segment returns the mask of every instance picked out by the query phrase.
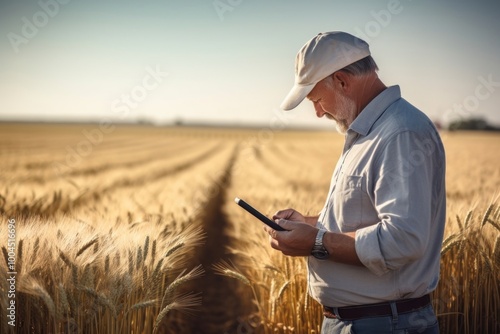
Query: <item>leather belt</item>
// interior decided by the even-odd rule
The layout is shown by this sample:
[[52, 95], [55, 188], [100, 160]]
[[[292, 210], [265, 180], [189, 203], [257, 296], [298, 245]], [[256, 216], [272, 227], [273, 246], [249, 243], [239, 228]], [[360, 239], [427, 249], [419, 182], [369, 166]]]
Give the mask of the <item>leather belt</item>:
[[[325, 317], [346, 320], [355, 320], [369, 317], [392, 316], [392, 311], [390, 302], [383, 302], [374, 304], [360, 305], [336, 308], [333, 307], [323, 306], [323, 312]], [[410, 312], [429, 305], [431, 300], [428, 294], [421, 297], [412, 299], [406, 299], [394, 301], [396, 308], [398, 314]]]

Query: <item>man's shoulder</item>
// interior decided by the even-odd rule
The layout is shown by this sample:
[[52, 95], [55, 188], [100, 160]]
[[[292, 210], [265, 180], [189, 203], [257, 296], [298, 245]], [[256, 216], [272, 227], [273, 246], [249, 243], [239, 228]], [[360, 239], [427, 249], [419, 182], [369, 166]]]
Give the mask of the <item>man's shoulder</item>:
[[387, 109], [374, 125], [372, 129], [379, 134], [384, 134], [385, 137], [395, 134], [408, 131], [423, 135], [427, 135], [431, 133], [435, 133], [437, 131], [433, 123], [427, 115], [416, 107], [403, 98], [400, 98], [389, 106]]
[[394, 102], [384, 113], [374, 125], [370, 134], [371, 138], [376, 143], [377, 151], [384, 152], [389, 146], [392, 150], [395, 147], [405, 147], [410, 150], [412, 146], [420, 151], [423, 147], [431, 152], [435, 152], [440, 158], [438, 159], [444, 159], [444, 149], [439, 132], [433, 123], [427, 115], [404, 99], [402, 98]]

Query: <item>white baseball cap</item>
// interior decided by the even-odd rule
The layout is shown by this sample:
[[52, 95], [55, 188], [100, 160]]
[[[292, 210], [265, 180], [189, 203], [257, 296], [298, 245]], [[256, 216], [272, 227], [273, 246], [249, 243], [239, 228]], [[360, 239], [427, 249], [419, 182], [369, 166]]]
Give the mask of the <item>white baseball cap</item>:
[[348, 33], [335, 31], [331, 32], [320, 33], [305, 44], [296, 55], [295, 66], [295, 82], [293, 87], [280, 106], [284, 110], [290, 110], [298, 106], [311, 91], [318, 82], [335, 72], [349, 65], [370, 55], [369, 47], [366, 42]]

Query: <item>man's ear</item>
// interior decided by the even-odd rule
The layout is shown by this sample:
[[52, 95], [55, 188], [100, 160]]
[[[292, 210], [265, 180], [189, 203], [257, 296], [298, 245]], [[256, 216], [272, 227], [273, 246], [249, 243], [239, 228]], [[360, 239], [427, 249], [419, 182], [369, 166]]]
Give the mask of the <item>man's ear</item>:
[[333, 74], [334, 84], [339, 88], [343, 90], [346, 90], [350, 88], [351, 76], [350, 74], [344, 71], [338, 71], [334, 73]]

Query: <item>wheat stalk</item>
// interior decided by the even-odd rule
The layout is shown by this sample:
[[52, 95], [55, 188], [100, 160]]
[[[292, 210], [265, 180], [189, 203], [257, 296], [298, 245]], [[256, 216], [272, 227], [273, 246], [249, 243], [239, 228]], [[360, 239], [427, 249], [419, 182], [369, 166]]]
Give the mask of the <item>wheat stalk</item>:
[[469, 210], [466, 216], [464, 224], [465, 228], [469, 228], [468, 227], [471, 221], [472, 215], [472, 210]]
[[74, 266], [73, 262], [70, 260], [69, 259], [62, 251], [59, 251], [59, 256], [68, 267], [70, 267], [70, 268]]
[[142, 281], [143, 287], [146, 287], [147, 286], [148, 274], [148, 268], [144, 265], [142, 268]]
[[441, 249], [441, 256], [445, 255], [446, 253], [456, 246], [460, 246], [463, 242], [462, 240], [456, 240], [452, 242], [450, 242], [445, 246]]
[[99, 250], [99, 241], [98, 238], [94, 245], [93, 249], [93, 253], [96, 254]]
[[289, 280], [285, 282], [281, 287], [276, 298], [278, 300], [282, 297], [287, 287], [289, 286], [290, 282]]
[[492, 252], [492, 256], [491, 256], [494, 261], [500, 265], [500, 236], [497, 236], [494, 244]]
[[273, 278], [271, 279], [270, 292], [270, 296], [269, 300], [270, 306], [270, 320], [274, 322], [275, 318], [276, 296], [275, 298], [274, 293], [276, 282], [277, 281]]
[[187, 294], [189, 295], [180, 296], [174, 301], [163, 308], [158, 315], [155, 320], [153, 331], [153, 334], [157, 333], [158, 330], [161, 323], [164, 318], [170, 311], [175, 310], [189, 311], [194, 307], [201, 305], [201, 299], [198, 295]]
[[[69, 308], [70, 314], [74, 316], [74, 315], [78, 313], [78, 305], [72, 293], [68, 293], [66, 292], [67, 299], [69, 303]], [[67, 289], [66, 291], [68, 291]]]
[[447, 245], [457, 237], [460, 235], [457, 234], [453, 234], [444, 239], [442, 243], [442, 247], [444, 247], [449, 246]]
[[170, 248], [166, 251], [164, 257], [168, 257], [178, 250], [184, 246], [184, 243], [182, 242], [180, 242]]
[[151, 254], [151, 264], [153, 265], [155, 261], [156, 253], [157, 243], [156, 238], [154, 241], [153, 239]]
[[157, 299], [153, 299], [151, 300], [145, 301], [138, 303], [135, 304], [131, 306], [130, 310], [135, 310], [149, 307], [158, 305], [159, 300]]
[[191, 271], [185, 274], [184, 275], [184, 271], [172, 282], [170, 283], [164, 293], [164, 295], [161, 304], [162, 308], [166, 300], [167, 299], [172, 296], [172, 295], [178, 287], [179, 286], [183, 284], [187, 281], [200, 277], [204, 272], [204, 271], [201, 265], [199, 265], [191, 270]]
[[137, 250], [136, 263], [136, 270], [140, 270], [139, 269], [141, 266], [143, 260], [142, 249], [140, 245]]
[[114, 314], [118, 313], [113, 303], [111, 303], [110, 299], [103, 294], [98, 292], [92, 288], [85, 286], [78, 286], [77, 289], [84, 292], [89, 295], [93, 297], [98, 304], [105, 306]]
[[128, 267], [129, 275], [132, 276], [134, 270], [133, 255], [131, 251], [132, 250], [128, 250]]
[[149, 249], [149, 244], [150, 240], [149, 235], [148, 235], [145, 240], [144, 247], [144, 252], [143, 259], [145, 263], [146, 260], [148, 255]]
[[2, 251], [5, 261], [6, 268], [8, 268], [9, 267], [8, 254], [7, 250], [5, 246], [2, 246]]
[[89, 264], [88, 264], [86, 265], [85, 265], [84, 269], [80, 282], [81, 285], [86, 286], [92, 286], [95, 278], [94, 273], [93, 267]]
[[251, 288], [254, 300], [254, 304], [257, 306], [259, 314], [265, 318], [266, 315], [263, 313], [258, 297], [257, 293], [253, 285], [249, 279], [245, 276], [236, 270], [233, 265], [225, 261], [221, 261], [221, 262], [214, 264], [212, 267], [215, 273], [221, 275], [233, 278], [238, 280]]
[[78, 277], [78, 269], [76, 265], [74, 265], [71, 267], [72, 273], [72, 280], [73, 284], [75, 287], [78, 286], [79, 282]]
[[58, 286], [59, 299], [61, 303], [62, 311], [63, 316], [67, 314], [70, 310], [70, 306], [68, 302], [68, 298], [66, 292], [62, 283], [59, 283]]
[[458, 214], [456, 216], [456, 220], [459, 227], [459, 229], [462, 233], [464, 228], [464, 227], [462, 223]]
[[33, 250], [33, 254], [38, 254], [39, 249], [39, 245], [40, 239], [41, 238], [37, 237], [34, 243]]
[[17, 247], [17, 251], [16, 266], [17, 272], [20, 273], [22, 269], [23, 257], [23, 249], [24, 239], [21, 239], [18, 244]]
[[[492, 216], [492, 219], [489, 220], [494, 220], [496, 221], [500, 219], [500, 205], [496, 205], [496, 209]], [[496, 203], [496, 202], [498, 199], [494, 202]]]
[[118, 250], [115, 254], [113, 262], [114, 262], [114, 266], [119, 267], [120, 267], [120, 253]]
[[494, 221], [490, 219], [488, 219], [487, 222], [491, 224], [494, 228], [500, 232], [500, 224], [499, 224]]
[[110, 258], [109, 253], [107, 256], [106, 254], [104, 266], [104, 270], [106, 273], [109, 272], [110, 266]]
[[284, 275], [283, 271], [279, 268], [278, 268], [275, 266], [273, 266], [269, 264], [265, 264], [264, 267], [264, 269], [274, 271], [277, 273], [281, 274], [280, 275], [284, 276]]
[[151, 276], [153, 278], [157, 277], [162, 267], [163, 263], [163, 260], [165, 259], [160, 259], [160, 260], [157, 264]]
[[216, 274], [218, 274], [234, 278], [249, 286], [253, 286], [252, 285], [249, 279], [245, 276], [236, 270], [233, 266], [228, 263], [224, 261], [219, 262], [221, 263], [217, 263], [213, 265], [213, 269]]
[[99, 238], [95, 237], [93, 238], [82, 246], [78, 251], [76, 254], [76, 257], [80, 256], [83, 252], [89, 248], [99, 240], [97, 239]]
[[486, 223], [488, 220], [490, 215], [494, 208], [494, 205], [492, 204], [490, 204], [487, 209], [481, 221], [481, 227], [483, 227]]
[[48, 292], [36, 281], [31, 281], [31, 287], [29, 287], [29, 291], [30, 290], [36, 295], [41, 298], [49, 311], [50, 315], [52, 318], [55, 314], [55, 306], [54, 302]]

